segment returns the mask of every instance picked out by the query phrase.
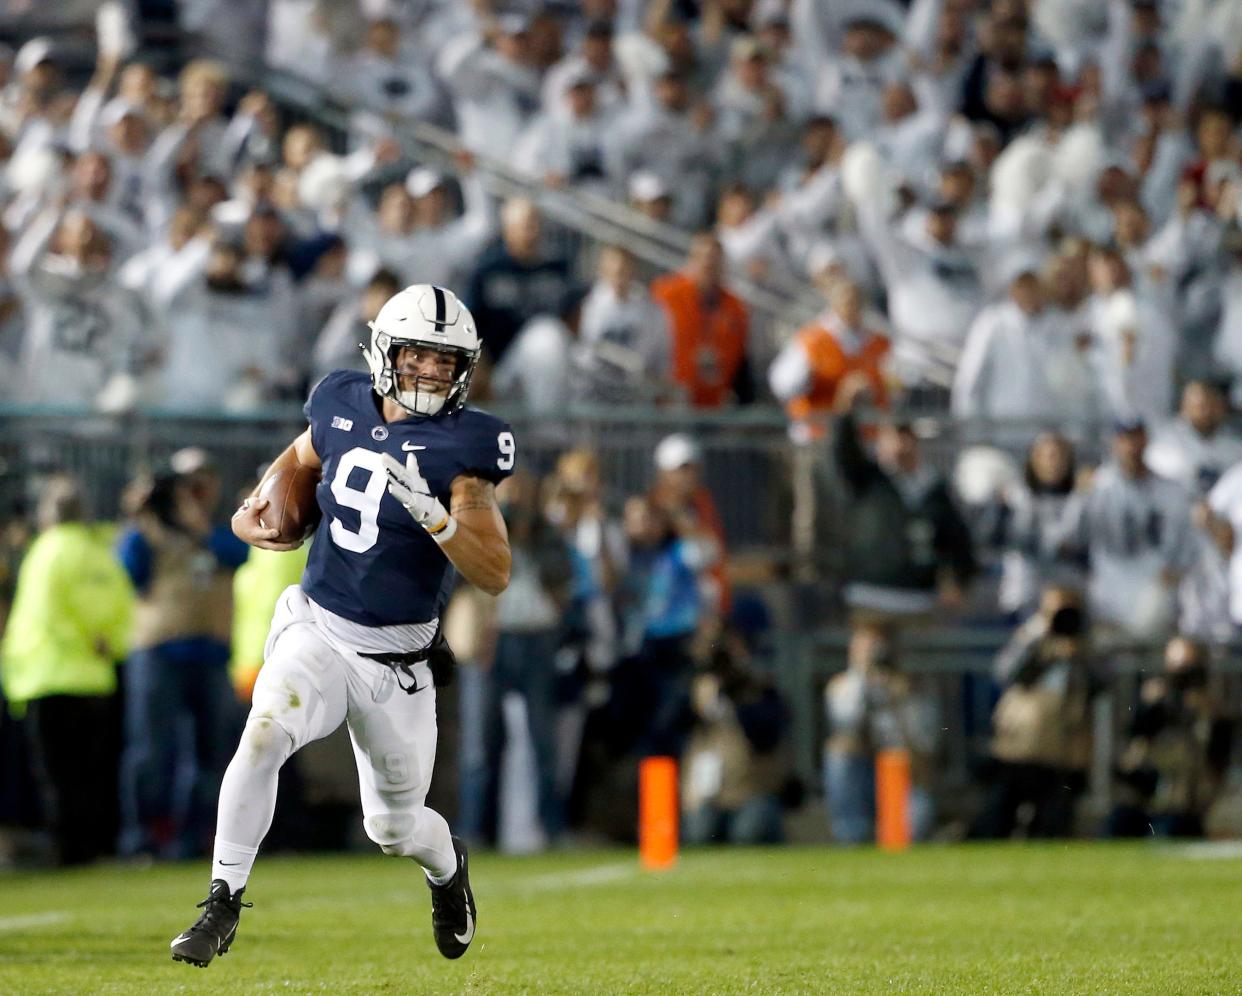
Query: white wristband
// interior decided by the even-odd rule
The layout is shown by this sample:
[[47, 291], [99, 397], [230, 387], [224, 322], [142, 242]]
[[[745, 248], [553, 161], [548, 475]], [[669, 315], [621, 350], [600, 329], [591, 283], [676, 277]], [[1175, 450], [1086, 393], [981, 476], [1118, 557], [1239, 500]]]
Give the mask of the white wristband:
[[436, 532], [429, 532], [429, 534], [438, 544], [442, 544], [452, 538], [455, 534], [457, 527], [457, 522], [455, 518], [450, 515], [443, 526]]

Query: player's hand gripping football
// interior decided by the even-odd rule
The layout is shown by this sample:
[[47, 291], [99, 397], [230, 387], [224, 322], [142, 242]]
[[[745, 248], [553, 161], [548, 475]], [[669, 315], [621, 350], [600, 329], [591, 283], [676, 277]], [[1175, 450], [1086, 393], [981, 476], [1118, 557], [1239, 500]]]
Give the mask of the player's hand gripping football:
[[388, 478], [388, 490], [416, 521], [440, 543], [449, 538], [455, 530], [455, 523], [441, 502], [426, 491], [426, 483], [413, 472], [389, 454], [384, 454], [381, 459]]
[[292, 542], [280, 542], [275, 539], [281, 534], [278, 529], [266, 527], [263, 523], [261, 516], [270, 503], [269, 499], [252, 497], [245, 499], [233, 515], [231, 524], [234, 534], [247, 543], [260, 548], [284, 552], [295, 550], [302, 545], [302, 541]]

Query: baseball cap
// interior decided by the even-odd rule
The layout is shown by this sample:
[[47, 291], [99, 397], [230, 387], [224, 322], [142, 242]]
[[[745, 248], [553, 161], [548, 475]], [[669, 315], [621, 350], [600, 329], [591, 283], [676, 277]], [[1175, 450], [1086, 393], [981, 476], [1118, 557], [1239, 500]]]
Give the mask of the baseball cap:
[[525, 34], [530, 28], [530, 17], [520, 13], [509, 13], [498, 18], [497, 25], [501, 33], [510, 36]]
[[654, 461], [657, 468], [663, 471], [675, 470], [687, 465], [701, 463], [702, 459], [701, 449], [693, 439], [686, 434], [676, 433], [663, 438], [654, 451]]
[[671, 196], [667, 185], [663, 179], [654, 173], [643, 171], [638, 171], [631, 176], [628, 186], [629, 198], [634, 201], [646, 203]]
[[100, 123], [105, 127], [110, 127], [128, 117], [142, 118], [145, 116], [141, 108], [137, 105], [120, 97], [116, 97], [109, 101], [104, 107], [100, 115]]
[[1113, 421], [1113, 429], [1115, 436], [1145, 430], [1147, 425], [1141, 415], [1132, 412], [1119, 414]]
[[176, 451], [170, 456], [169, 465], [174, 474], [187, 475], [203, 470], [209, 470], [214, 469], [215, 464], [210, 454], [203, 447], [189, 446]]
[[410, 196], [417, 198], [425, 196], [446, 183], [443, 175], [437, 171], [428, 167], [416, 167], [410, 171], [405, 180], [405, 187]]

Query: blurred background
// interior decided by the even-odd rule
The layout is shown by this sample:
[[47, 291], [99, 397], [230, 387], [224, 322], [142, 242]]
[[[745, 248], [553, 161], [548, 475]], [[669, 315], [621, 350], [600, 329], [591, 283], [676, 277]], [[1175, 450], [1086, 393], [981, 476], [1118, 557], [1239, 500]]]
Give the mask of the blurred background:
[[[0, 865], [172, 859], [208, 854], [219, 779], [236, 743], [278, 593], [298, 578], [306, 555], [247, 551], [227, 530], [229, 512], [301, 426], [306, 390], [330, 369], [365, 369], [357, 346], [385, 298], [414, 281], [450, 285], [475, 313], [486, 351], [470, 400], [512, 421], [521, 471], [500, 491], [515, 553], [512, 585], [499, 599], [459, 588], [443, 622], [462, 667], [439, 697], [441, 741], [431, 801], [468, 840], [517, 852], [634, 839], [639, 758], [679, 757], [683, 839], [690, 843], [871, 842], [875, 834], [875, 754], [898, 749], [911, 759], [910, 820], [916, 839], [1242, 835], [1238, 628], [1242, 621], [1242, 441], [1234, 407], [1242, 403], [1242, 4], [1236, 0], [579, 0], [134, 0], [128, 3], [5, 1], [0, 21]], [[269, 849], [363, 849], [352, 755], [343, 730], [287, 764]]]

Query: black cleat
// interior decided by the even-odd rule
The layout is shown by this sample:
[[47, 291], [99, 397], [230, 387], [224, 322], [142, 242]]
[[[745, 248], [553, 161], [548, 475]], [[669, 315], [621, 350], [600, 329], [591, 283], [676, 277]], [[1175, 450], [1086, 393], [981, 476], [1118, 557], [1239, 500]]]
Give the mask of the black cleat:
[[477, 922], [477, 912], [469, 882], [467, 849], [460, 839], [453, 837], [452, 841], [458, 861], [458, 871], [448, 883], [439, 887], [428, 880], [432, 896], [432, 916], [433, 934], [440, 953], [448, 959], [457, 959], [465, 953], [474, 936]]
[[205, 910], [193, 925], [174, 939], [171, 944], [172, 959], [205, 968], [216, 955], [226, 955], [235, 938], [241, 909], [253, 906], [241, 900], [244, 887], [231, 896], [227, 882], [217, 879], [212, 882], [210, 895], [197, 906]]

